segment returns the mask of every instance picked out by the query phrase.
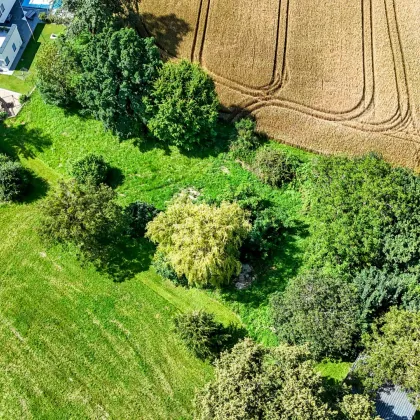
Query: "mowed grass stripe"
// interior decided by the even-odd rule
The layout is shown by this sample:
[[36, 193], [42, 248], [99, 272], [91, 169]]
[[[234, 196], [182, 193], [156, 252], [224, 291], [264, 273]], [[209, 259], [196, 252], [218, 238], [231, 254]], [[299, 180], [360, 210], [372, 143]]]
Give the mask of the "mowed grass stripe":
[[[167, 286], [152, 272], [143, 273], [137, 278], [122, 284], [117, 284], [95, 272], [91, 267], [83, 267], [70, 255], [55, 249], [50, 250], [40, 243], [34, 228], [38, 222], [39, 212], [36, 204], [7, 206], [0, 209], [0, 237], [4, 238], [0, 245], [0, 259], [2, 268], [0, 296], [0, 342], [8, 344], [0, 357], [1, 370], [6, 373], [0, 377], [2, 391], [1, 406], [5, 417], [25, 417], [25, 410], [36, 418], [94, 418], [108, 414], [115, 418], [179, 418], [189, 416], [194, 389], [210, 378], [212, 369], [190, 355], [171, 331], [171, 317], [177, 310], [204, 305], [212, 309], [215, 302], [202, 292], [188, 293], [188, 303], [182, 304], [181, 294], [167, 293], [158, 290]], [[237, 320], [226, 308], [216, 304], [214, 309], [221, 312], [221, 319]]]

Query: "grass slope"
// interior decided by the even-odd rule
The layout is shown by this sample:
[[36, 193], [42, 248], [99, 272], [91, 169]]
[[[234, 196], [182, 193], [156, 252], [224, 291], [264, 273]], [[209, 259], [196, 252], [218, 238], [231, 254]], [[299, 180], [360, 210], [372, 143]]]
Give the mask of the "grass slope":
[[[138, 199], [151, 202], [161, 208], [181, 188], [196, 187], [212, 198], [231, 186], [255, 184], [260, 188], [269, 188], [224, 155], [227, 128], [221, 131], [219, 145], [213, 150], [186, 156], [174, 148], [159, 148], [139, 140], [120, 142], [110, 134], [104, 132], [101, 124], [44, 104], [36, 93], [17, 119], [9, 120], [7, 129], [0, 130], [0, 149], [16, 156], [33, 172], [33, 190], [24, 204], [0, 206], [0, 342], [6, 343], [0, 355], [0, 418], [96, 418], [108, 416], [123, 419], [181, 419], [190, 417], [194, 391], [211, 378], [213, 368], [190, 355], [171, 330], [171, 319], [175, 312], [202, 308], [215, 313], [218, 319], [226, 323], [239, 321], [232, 308], [239, 313], [252, 335], [267, 344], [275, 344], [275, 338], [269, 328], [268, 301], [270, 293], [283, 288], [287, 282], [300, 269], [305, 227], [303, 223], [287, 233], [275, 257], [267, 265], [263, 274], [249, 290], [218, 293], [178, 288], [160, 278], [150, 267], [154, 247], [147, 245], [137, 251], [134, 277], [118, 284], [88, 266], [82, 266], [70, 252], [48, 247], [39, 242], [36, 230], [40, 217], [39, 203], [59, 179], [67, 178], [72, 161], [90, 152], [101, 153], [113, 167], [113, 181], [121, 203], [126, 204]], [[300, 195], [292, 190], [275, 190], [272, 197], [299, 219]], [[327, 373], [335, 377], [334, 368], [330, 366]]]
[[[76, 116], [66, 117], [60, 109], [44, 106], [37, 95], [10, 127], [0, 133], [1, 148], [19, 154], [24, 164], [34, 171], [36, 189], [24, 204], [0, 206], [0, 342], [6, 343], [0, 356], [0, 418], [96, 418], [110, 416], [114, 418], [177, 419], [190, 417], [194, 390], [211, 378], [212, 368], [191, 356], [171, 330], [173, 313], [180, 311], [203, 308], [215, 313], [222, 322], [238, 322], [237, 317], [227, 308], [203, 291], [177, 288], [159, 278], [149, 267], [152, 250], [146, 246], [136, 277], [122, 283], [116, 283], [87, 266], [82, 266], [72, 255], [57, 248], [49, 249], [39, 242], [35, 229], [39, 221], [39, 202], [49, 185], [66, 176], [65, 161], [81, 155], [88, 150], [99, 150], [114, 164], [122, 167], [127, 180], [119, 187], [122, 201], [138, 198], [150, 199], [155, 191], [155, 203], [162, 205], [179, 186], [182, 172], [193, 175], [212, 163], [179, 157], [179, 175], [175, 173], [173, 158], [158, 150], [149, 151], [149, 161], [142, 159], [143, 154], [132, 144], [119, 142], [111, 136], [103, 133], [101, 126], [94, 121], [85, 121]], [[161, 155], [161, 170], [165, 167], [166, 177], [156, 174], [159, 168], [155, 159]], [[143, 179], [136, 174], [148, 175]]]

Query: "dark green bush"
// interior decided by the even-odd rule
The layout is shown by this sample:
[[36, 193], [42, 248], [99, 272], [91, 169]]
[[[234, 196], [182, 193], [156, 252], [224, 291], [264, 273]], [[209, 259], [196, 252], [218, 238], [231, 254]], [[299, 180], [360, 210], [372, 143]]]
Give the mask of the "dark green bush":
[[212, 360], [218, 357], [221, 351], [225, 350], [232, 341], [232, 335], [229, 328], [224, 327], [221, 323], [215, 321], [213, 314], [202, 311], [193, 311], [195, 312], [177, 315], [174, 319], [175, 331], [185, 343], [188, 348], [199, 358], [204, 360], [207, 359]]
[[257, 151], [253, 165], [253, 171], [263, 182], [275, 187], [279, 187], [293, 180], [296, 175], [296, 172], [299, 162], [296, 158], [280, 150], [264, 147]]
[[360, 337], [361, 312], [355, 287], [347, 282], [336, 278], [325, 276], [319, 273], [314, 272], [294, 278], [287, 286], [285, 292], [274, 297], [272, 301], [272, 309], [274, 325], [280, 341], [298, 345], [308, 343], [315, 357], [319, 358], [326, 357], [342, 357], [355, 355], [356, 345]]
[[126, 214], [128, 217], [128, 224], [129, 222], [128, 231], [129, 235], [136, 238], [144, 237], [146, 230], [146, 225], [160, 212], [151, 204], [139, 201], [135, 202], [130, 204], [125, 210]]
[[230, 146], [230, 150], [231, 154], [234, 159], [238, 159], [248, 162], [251, 158], [252, 154], [261, 144], [261, 140], [256, 132], [256, 125], [255, 121], [249, 118], [244, 118], [235, 123], [235, 134], [231, 141]]
[[218, 113], [218, 100], [213, 79], [198, 65], [185, 61], [175, 62], [170, 61], [164, 64], [154, 85], [150, 97], [144, 98], [147, 104], [146, 109], [149, 129], [156, 138], [165, 143], [175, 145], [186, 150], [191, 150], [199, 144], [204, 144], [214, 137]]
[[222, 201], [237, 202], [241, 208], [249, 212], [252, 226], [251, 231], [241, 247], [241, 253], [242, 259], [247, 260], [263, 259], [269, 256], [271, 251], [278, 245], [281, 239], [281, 235], [286, 228], [290, 226], [290, 220], [285, 210], [276, 203], [272, 201], [272, 197], [263, 190], [247, 185], [241, 186], [235, 190], [229, 189], [218, 196], [217, 204]]
[[79, 183], [83, 184], [87, 184], [98, 185], [105, 182], [109, 171], [109, 165], [105, 161], [102, 156], [97, 155], [93, 154], [88, 154], [88, 155], [74, 163], [71, 174], [75, 179]]
[[20, 104], [24, 104], [28, 102], [30, 98], [31, 97], [27, 94], [22, 94], [19, 99]]
[[0, 122], [5, 120], [6, 118], [7, 120], [8, 114], [8, 113], [4, 111], [0, 111]]
[[178, 286], [188, 286], [188, 281], [185, 276], [178, 277], [175, 271], [162, 253], [157, 252], [154, 257], [152, 264], [158, 274], [164, 278], [169, 280]]
[[354, 278], [354, 284], [356, 285], [363, 313], [363, 317], [366, 323], [369, 323], [386, 312], [393, 306], [397, 306], [406, 309], [417, 309], [420, 294], [414, 290], [418, 284], [416, 276], [408, 273], [397, 273], [379, 269], [375, 267], [371, 267], [358, 273]]
[[7, 156], [3, 154], [0, 154], [0, 202], [14, 201], [22, 196], [26, 189], [28, 184], [28, 179], [27, 172], [19, 162], [13, 161]]
[[252, 224], [252, 228], [242, 247], [242, 253], [246, 259], [251, 260], [256, 258], [263, 259], [268, 257], [270, 253], [279, 243], [284, 229], [288, 226], [287, 215], [279, 209], [275, 208], [266, 208], [258, 213]]

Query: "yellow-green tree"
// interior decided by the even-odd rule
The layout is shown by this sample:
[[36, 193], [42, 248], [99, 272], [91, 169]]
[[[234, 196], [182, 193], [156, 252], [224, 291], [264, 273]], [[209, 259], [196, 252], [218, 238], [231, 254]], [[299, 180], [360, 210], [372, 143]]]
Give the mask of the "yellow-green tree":
[[204, 203], [195, 204], [187, 196], [181, 196], [174, 200], [165, 212], [160, 213], [153, 221], [148, 224], [146, 236], [159, 245], [157, 251], [164, 254], [178, 276], [185, 275], [191, 285], [203, 286], [209, 284], [219, 286], [228, 282], [235, 275], [239, 274], [241, 267], [239, 259], [239, 249], [251, 227], [247, 219], [247, 213], [236, 204], [223, 202], [219, 207], [209, 205]]

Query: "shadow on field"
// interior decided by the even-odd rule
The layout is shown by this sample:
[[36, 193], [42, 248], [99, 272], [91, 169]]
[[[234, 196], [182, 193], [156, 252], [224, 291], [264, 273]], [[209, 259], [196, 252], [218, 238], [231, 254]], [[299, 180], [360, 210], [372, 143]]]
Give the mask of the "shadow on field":
[[230, 301], [244, 303], [253, 308], [258, 308], [260, 305], [269, 303], [270, 295], [276, 292], [282, 292], [286, 286], [290, 278], [296, 276], [303, 262], [303, 256], [301, 250], [296, 243], [298, 238], [302, 239], [308, 236], [308, 226], [300, 222], [296, 221], [294, 227], [289, 228], [285, 231], [275, 254], [270, 258], [254, 265], [257, 278], [250, 288], [242, 290], [238, 290], [232, 286], [231, 288], [223, 290], [222, 296], [226, 301]]
[[[195, 145], [192, 150], [188, 150], [178, 147], [179, 152], [186, 157], [195, 158], [200, 158], [204, 159], [210, 157], [215, 157], [222, 153], [229, 151], [229, 144], [234, 133], [235, 133], [235, 129], [233, 125], [222, 121], [220, 121], [217, 125], [215, 134], [213, 139], [206, 141], [202, 141], [201, 144]], [[143, 153], [156, 149], [163, 150], [166, 155], [171, 155], [171, 149], [169, 145], [157, 139], [149, 132], [145, 130], [142, 134], [142, 137], [137, 137], [134, 141], [135, 146]]]
[[32, 171], [28, 171], [28, 178], [29, 184], [27, 189], [27, 193], [26, 193], [22, 202], [29, 204], [33, 202], [46, 196], [49, 190], [49, 185], [47, 181], [37, 175]]
[[123, 282], [132, 279], [137, 274], [148, 270], [151, 264], [152, 258], [154, 253], [155, 247], [151, 242], [144, 238], [137, 240], [124, 238], [109, 251], [107, 262], [97, 265], [98, 271], [99, 271], [110, 276], [114, 282]]
[[37, 152], [41, 152], [52, 145], [52, 141], [39, 130], [27, 129], [24, 124], [6, 127], [5, 125], [0, 123], [0, 151], [16, 159], [17, 159], [19, 155], [27, 159], [35, 158]]
[[110, 186], [110, 187], [114, 189], [123, 184], [125, 177], [121, 169], [117, 167], [110, 167], [107, 174], [106, 180], [106, 184]]
[[136, 12], [132, 11], [129, 18], [140, 31], [141, 35], [155, 37], [157, 45], [163, 52], [172, 57], [177, 57], [179, 46], [185, 37], [192, 29], [190, 25], [184, 20], [180, 18], [173, 13], [162, 16], [157, 16], [150, 13], [141, 14], [141, 17], [136, 17]]

